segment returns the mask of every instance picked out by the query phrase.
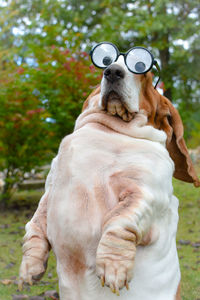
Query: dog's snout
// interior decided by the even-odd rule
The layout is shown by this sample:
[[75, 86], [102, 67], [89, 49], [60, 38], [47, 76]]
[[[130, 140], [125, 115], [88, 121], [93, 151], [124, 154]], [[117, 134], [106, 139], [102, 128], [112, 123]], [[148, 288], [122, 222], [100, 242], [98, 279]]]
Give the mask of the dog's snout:
[[109, 81], [112, 83], [113, 83], [118, 80], [123, 79], [125, 75], [125, 73], [122, 67], [118, 65], [113, 64], [113, 65], [110, 66], [105, 69], [104, 73], [104, 77]]

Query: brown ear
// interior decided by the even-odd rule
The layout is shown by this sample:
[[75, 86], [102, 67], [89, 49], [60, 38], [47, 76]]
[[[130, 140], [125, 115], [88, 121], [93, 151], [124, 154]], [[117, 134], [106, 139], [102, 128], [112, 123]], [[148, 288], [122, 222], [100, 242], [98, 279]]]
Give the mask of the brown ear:
[[82, 109], [82, 112], [86, 109], [88, 108], [89, 102], [90, 99], [97, 94], [101, 93], [100, 92], [100, 85], [98, 85], [87, 98], [84, 102]]
[[180, 180], [193, 183], [196, 187], [200, 186], [200, 182], [195, 171], [192, 161], [189, 155], [187, 147], [184, 140], [183, 133], [184, 135], [184, 130], [181, 118], [177, 110], [168, 99], [160, 95], [160, 105], [158, 106], [157, 113], [158, 116], [163, 114], [158, 110], [165, 108], [165, 112], [168, 106], [168, 112], [166, 116], [162, 116], [161, 128], [167, 133], [167, 148], [171, 157], [175, 164], [175, 168], [174, 177]]
[[184, 131], [182, 121], [180, 116], [178, 112], [169, 100], [165, 97], [161, 95], [157, 92], [152, 85], [152, 78], [150, 73], [148, 73], [142, 78], [141, 100], [140, 107], [146, 111], [148, 118], [148, 123], [153, 126], [157, 128], [166, 132], [167, 136], [167, 143], [166, 145], [170, 155], [175, 164], [174, 177], [180, 180], [193, 183], [196, 187], [200, 186], [200, 182], [195, 171], [192, 161], [190, 157], [183, 137]]

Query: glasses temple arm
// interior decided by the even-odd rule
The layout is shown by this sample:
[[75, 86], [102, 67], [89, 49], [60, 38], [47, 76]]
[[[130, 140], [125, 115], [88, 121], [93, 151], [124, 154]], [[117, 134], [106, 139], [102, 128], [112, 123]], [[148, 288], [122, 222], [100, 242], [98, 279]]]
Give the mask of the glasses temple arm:
[[157, 61], [155, 60], [154, 59], [154, 64], [157, 69], [159, 73], [159, 77], [154, 87], [154, 89], [156, 89], [161, 77], [160, 76], [161, 69], [160, 68]]

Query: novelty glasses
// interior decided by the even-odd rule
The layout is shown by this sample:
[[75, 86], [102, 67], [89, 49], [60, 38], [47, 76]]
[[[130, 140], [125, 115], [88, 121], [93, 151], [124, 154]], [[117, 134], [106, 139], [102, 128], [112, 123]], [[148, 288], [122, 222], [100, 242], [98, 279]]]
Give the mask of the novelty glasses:
[[[108, 42], [103, 42], [98, 44], [92, 49], [90, 53], [91, 59], [93, 63], [96, 67], [104, 69], [108, 67], [112, 63], [116, 62], [119, 56], [122, 55], [124, 56], [124, 61], [129, 71], [135, 74], [144, 74], [146, 73], [155, 65], [159, 73], [160, 69], [157, 62], [154, 58], [150, 51], [143, 47], [134, 47], [129, 50], [125, 53], [119, 52], [118, 48], [113, 44]], [[156, 83], [154, 89], [157, 85], [160, 79], [160, 76], [158, 80]]]

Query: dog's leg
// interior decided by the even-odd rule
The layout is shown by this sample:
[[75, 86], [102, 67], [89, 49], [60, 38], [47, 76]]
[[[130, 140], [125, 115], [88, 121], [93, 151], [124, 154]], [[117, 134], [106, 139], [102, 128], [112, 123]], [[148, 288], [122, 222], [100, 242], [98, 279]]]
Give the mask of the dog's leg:
[[57, 157], [55, 157], [52, 162], [50, 171], [47, 177], [45, 187], [45, 192], [33, 217], [30, 222], [28, 222], [25, 228], [26, 229], [26, 233], [24, 237], [23, 254], [22, 262], [20, 268], [19, 289], [22, 289], [23, 285], [23, 282], [27, 282], [32, 285], [32, 280], [38, 280], [42, 277], [46, 270], [47, 266], [47, 262], [49, 254], [50, 248], [51, 248], [47, 237], [47, 207], [49, 191], [53, 183], [53, 174], [56, 167]]
[[[111, 288], [112, 292], [119, 294], [119, 290], [125, 286], [128, 288], [128, 283], [132, 278], [133, 274], [134, 260], [136, 252], [136, 247], [141, 241], [150, 228], [152, 213], [151, 196], [143, 194], [136, 185], [132, 185], [133, 191], [126, 191], [121, 194], [125, 195], [119, 198], [119, 203], [109, 214], [106, 218], [103, 228], [103, 232], [97, 251], [96, 263], [97, 267], [97, 274], [100, 278], [103, 286], [105, 284]], [[148, 199], [145, 202], [145, 195]]]
[[42, 277], [46, 270], [48, 257], [50, 248], [50, 245], [47, 238], [46, 231], [46, 225], [47, 203], [48, 193], [46, 192], [41, 199], [38, 208], [30, 222], [26, 226], [26, 235], [24, 236], [23, 255], [22, 262], [20, 268], [19, 289], [22, 289], [23, 285], [23, 282], [27, 282], [32, 286], [32, 280], [38, 280]]

